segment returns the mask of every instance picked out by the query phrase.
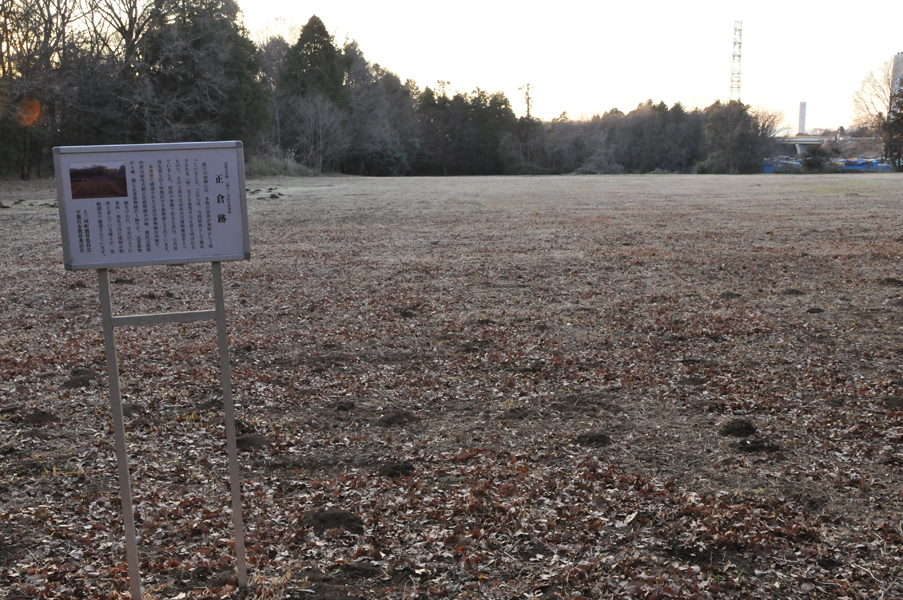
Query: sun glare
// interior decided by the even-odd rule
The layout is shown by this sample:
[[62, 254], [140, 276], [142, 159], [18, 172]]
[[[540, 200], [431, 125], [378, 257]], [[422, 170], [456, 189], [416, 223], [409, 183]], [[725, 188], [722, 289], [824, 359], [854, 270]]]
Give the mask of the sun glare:
[[21, 102], [17, 111], [17, 120], [21, 125], [30, 126], [34, 125], [39, 119], [41, 112], [41, 105], [39, 101], [33, 98], [28, 98]]

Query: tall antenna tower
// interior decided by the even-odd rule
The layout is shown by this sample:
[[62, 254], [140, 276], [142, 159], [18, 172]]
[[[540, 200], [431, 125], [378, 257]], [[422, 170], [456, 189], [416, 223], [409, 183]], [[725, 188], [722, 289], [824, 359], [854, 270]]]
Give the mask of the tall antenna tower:
[[734, 28], [732, 64], [731, 77], [730, 94], [729, 101], [740, 101], [741, 81], [741, 56], [742, 34], [742, 21], [735, 21]]

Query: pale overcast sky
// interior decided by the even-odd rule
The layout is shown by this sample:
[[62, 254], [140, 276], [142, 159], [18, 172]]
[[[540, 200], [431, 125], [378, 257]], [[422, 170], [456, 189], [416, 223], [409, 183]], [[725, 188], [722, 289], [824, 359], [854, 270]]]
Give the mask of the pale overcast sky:
[[796, 132], [800, 101], [807, 101], [807, 130], [851, 125], [851, 97], [864, 76], [903, 49], [903, 4], [879, 3], [771, 1], [733, 3], [721, 1], [664, 1], [622, 2], [562, 0], [546, 3], [462, 0], [438, 3], [403, 0], [240, 0], [247, 28], [254, 34], [278, 17], [300, 27], [315, 13], [341, 46], [346, 39], [355, 39], [368, 59], [422, 87], [435, 87], [437, 80], [448, 80], [452, 91], [468, 92], [478, 87], [491, 92], [504, 91], [519, 116], [526, 112], [522, 86], [530, 83], [534, 116], [548, 120], [566, 111], [571, 118], [601, 113], [615, 107], [627, 113], [646, 99], [699, 108], [729, 97], [735, 20], [742, 21], [741, 99], [744, 103], [784, 112], [786, 125]]

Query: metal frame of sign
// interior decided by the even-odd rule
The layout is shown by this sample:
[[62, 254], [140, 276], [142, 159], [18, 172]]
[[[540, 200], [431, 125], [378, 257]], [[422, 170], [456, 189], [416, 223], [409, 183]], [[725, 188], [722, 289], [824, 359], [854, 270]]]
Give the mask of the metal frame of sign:
[[[140, 568], [124, 424], [114, 327], [216, 320], [223, 400], [238, 588], [246, 589], [248, 582], [235, 425], [221, 261], [248, 259], [250, 254], [241, 141], [205, 143], [54, 148], [65, 267], [69, 269], [97, 269], [124, 529], [132, 600], [142, 599]], [[113, 314], [109, 267], [179, 264], [211, 261], [215, 308], [208, 310], [119, 316]], [[150, 171], [146, 165], [166, 165], [169, 160], [170, 174], [177, 173], [171, 190], [148, 185]], [[235, 198], [223, 196], [222, 209], [225, 217], [216, 231], [208, 208], [212, 194], [225, 191]], [[188, 225], [160, 209], [170, 203], [180, 205], [179, 219], [191, 214]], [[164, 236], [161, 221], [177, 224], [165, 231], [194, 241], [194, 246]], [[216, 182], [217, 168], [227, 169], [231, 164], [233, 180], [226, 189], [227, 176]], [[95, 180], [73, 193], [73, 178]], [[98, 253], [99, 241], [107, 234], [105, 252]], [[115, 233], [102, 228], [116, 223]], [[122, 181], [123, 171], [135, 177]], [[202, 210], [186, 210], [187, 203], [196, 203], [190, 208]], [[189, 236], [189, 228], [196, 226], [193, 237]], [[100, 220], [109, 214], [107, 224]], [[121, 196], [124, 186], [129, 195]]]

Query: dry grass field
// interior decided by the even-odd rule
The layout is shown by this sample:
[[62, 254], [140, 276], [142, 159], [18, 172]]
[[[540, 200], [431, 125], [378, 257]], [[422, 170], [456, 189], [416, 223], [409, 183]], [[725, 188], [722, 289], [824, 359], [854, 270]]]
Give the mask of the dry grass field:
[[[386, 179], [331, 177], [248, 181], [252, 260], [224, 265], [252, 587], [237, 591], [234, 571], [215, 331], [209, 323], [117, 330], [143, 578], [147, 598], [345, 599], [350, 598], [903, 598], [903, 178], [897, 175], [761, 176], [663, 176]], [[0, 443], [0, 598], [120, 598], [128, 595], [96, 275], [64, 270], [52, 182], [0, 182]], [[112, 274], [115, 309], [121, 314], [212, 308], [209, 265], [118, 269]]]

